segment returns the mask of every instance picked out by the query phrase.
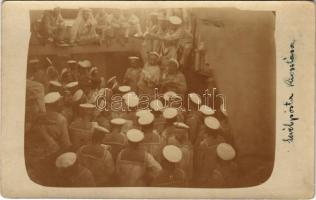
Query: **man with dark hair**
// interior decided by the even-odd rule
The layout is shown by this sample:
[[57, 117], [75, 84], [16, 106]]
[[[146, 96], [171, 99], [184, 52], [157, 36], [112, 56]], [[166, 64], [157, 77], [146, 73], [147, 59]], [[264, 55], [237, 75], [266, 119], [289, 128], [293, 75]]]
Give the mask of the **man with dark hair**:
[[91, 171], [94, 176], [94, 181], [95, 179], [96, 186], [109, 186], [111, 183], [111, 177], [114, 172], [114, 164], [111, 153], [107, 150], [111, 147], [103, 144], [102, 144], [105, 134], [109, 133], [109, 130], [100, 126], [96, 123], [94, 127], [94, 131], [92, 137], [91, 144], [88, 144], [81, 147], [79, 149], [77, 152], [78, 159], [80, 163]]

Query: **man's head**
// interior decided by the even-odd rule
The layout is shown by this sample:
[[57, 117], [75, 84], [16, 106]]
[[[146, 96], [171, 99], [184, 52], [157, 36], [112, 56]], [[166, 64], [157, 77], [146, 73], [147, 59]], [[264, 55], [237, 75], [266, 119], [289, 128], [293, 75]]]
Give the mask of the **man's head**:
[[44, 67], [40, 61], [39, 59], [30, 59], [28, 63], [27, 70], [27, 77], [39, 82], [44, 83], [45, 79], [46, 79], [46, 75]]
[[61, 8], [59, 7], [55, 7], [53, 10], [54, 15], [57, 16], [61, 14]]
[[177, 72], [179, 68], [179, 64], [177, 60], [173, 58], [169, 60], [168, 65], [168, 73], [175, 73]]
[[62, 97], [59, 92], [51, 92], [47, 94], [46, 94], [44, 98], [45, 106], [48, 111], [51, 111], [60, 112], [62, 108], [63, 104]]
[[90, 11], [91, 13], [90, 9], [83, 9], [82, 12], [82, 16], [84, 20], [88, 20], [90, 15]]
[[157, 65], [159, 60], [160, 55], [156, 52], [150, 52], [148, 56], [148, 61], [150, 65]]
[[138, 66], [139, 62], [139, 57], [134, 56], [130, 56], [129, 58], [128, 56], [129, 60], [130, 66], [134, 68], [138, 68], [139, 64]]

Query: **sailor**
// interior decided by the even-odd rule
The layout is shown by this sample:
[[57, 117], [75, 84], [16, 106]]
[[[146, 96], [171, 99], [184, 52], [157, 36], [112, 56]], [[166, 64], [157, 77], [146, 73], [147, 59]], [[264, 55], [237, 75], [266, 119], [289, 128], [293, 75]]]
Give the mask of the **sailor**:
[[217, 165], [217, 160], [218, 162], [216, 150], [218, 144], [224, 142], [224, 138], [220, 135], [220, 123], [215, 117], [209, 116], [204, 119], [204, 122], [207, 128], [204, 134], [206, 135], [205, 139], [203, 139], [198, 148], [196, 152], [196, 157], [194, 161], [195, 163], [194, 169], [196, 181], [196, 184], [202, 187], [207, 185], [208, 177], [206, 174], [213, 171]]
[[167, 73], [165, 77], [161, 79], [161, 90], [164, 92], [169, 91], [173, 91], [177, 93], [177, 94], [184, 95], [187, 90], [187, 86], [186, 79], [184, 75], [179, 69], [179, 64], [177, 60], [175, 59], [170, 59], [168, 64]]
[[126, 84], [130, 86], [132, 91], [138, 92], [137, 89], [137, 84], [139, 80], [141, 71], [142, 71], [140, 64], [140, 60], [139, 57], [135, 56], [130, 56], [128, 58], [130, 62], [130, 67], [128, 67], [126, 72], [125, 73], [123, 81], [123, 84]]
[[154, 115], [150, 112], [143, 112], [138, 119], [138, 123], [141, 127], [141, 131], [142, 130], [144, 134], [144, 138], [140, 145], [143, 148], [149, 153], [159, 162], [161, 161], [161, 151], [163, 146], [163, 142], [157, 131], [153, 129]]
[[96, 186], [95, 183], [93, 175], [90, 170], [80, 164], [78, 161], [76, 153], [71, 152], [68, 152], [61, 154], [56, 160], [55, 164], [57, 169], [57, 186], [62, 187], [92, 187]]
[[191, 142], [191, 144], [195, 144], [195, 141], [200, 128], [203, 123], [203, 114], [199, 111], [199, 107], [200, 107], [202, 102], [201, 98], [198, 94], [194, 93], [189, 93], [188, 96], [189, 100], [188, 107], [188, 111], [186, 117], [186, 121], [185, 119], [186, 124], [190, 127], [189, 132], [189, 138]]
[[148, 53], [152, 51], [153, 51], [153, 45], [154, 39], [153, 35], [156, 35], [159, 28], [158, 19], [158, 15], [160, 15], [156, 12], [151, 12], [149, 15], [149, 19], [147, 19], [146, 24], [146, 30], [144, 34], [143, 33], [144, 40], [142, 44], [142, 56], [143, 58], [147, 58]]
[[155, 88], [158, 88], [158, 86], [160, 79], [160, 68], [158, 64], [158, 63], [160, 56], [157, 52], [150, 52], [148, 56], [149, 57], [148, 61], [143, 68], [137, 85], [138, 85], [138, 93], [141, 94], [154, 95], [155, 93]]
[[182, 25], [182, 20], [180, 17], [176, 16], [171, 16], [168, 18], [169, 22], [169, 28], [167, 34], [162, 38], [164, 42], [164, 50], [163, 55], [166, 55], [170, 60], [170, 58], [177, 59], [177, 55], [178, 49], [180, 42], [180, 40], [184, 37], [185, 31]]
[[67, 63], [67, 68], [69, 72], [70, 70], [71, 76], [71, 81], [78, 81], [80, 76], [80, 74], [78, 68], [78, 62], [75, 60], [68, 60]]
[[88, 76], [89, 78], [89, 73], [91, 69], [92, 65], [92, 63], [88, 60], [81, 60], [83, 61], [78, 61], [79, 70], [79, 74], [80, 74], [79, 80], [83, 77], [84, 77]]
[[[194, 145], [195, 147], [195, 148], [199, 146], [201, 141], [205, 138], [205, 133], [207, 130], [208, 129], [205, 123], [201, 123], [198, 130]], [[215, 111], [210, 107], [206, 105], [201, 105], [199, 108], [199, 112], [202, 114], [201, 119], [202, 122], [204, 122], [205, 118], [209, 116], [211, 116], [215, 114]]]
[[79, 119], [77, 118], [81, 118], [80, 104], [84, 104], [87, 103], [87, 98], [84, 93], [83, 90], [79, 89], [72, 95], [71, 102], [71, 108], [69, 109], [64, 110], [63, 114], [65, 115], [68, 120], [68, 118], [69, 116], [71, 120], [69, 121], [75, 121]]
[[75, 80], [72, 76], [72, 75], [71, 71], [67, 68], [63, 68], [61, 71], [60, 76], [60, 80], [63, 85], [65, 85], [70, 82]]
[[92, 121], [94, 117], [94, 114], [96, 109], [95, 105], [87, 103], [85, 103], [79, 105], [79, 117], [74, 120], [73, 121], [70, 125], [69, 127], [70, 137], [74, 147], [76, 150], [81, 146], [87, 144], [88, 144], [91, 139], [93, 131], [93, 125]]
[[177, 167], [178, 163], [181, 162], [183, 154], [181, 150], [177, 147], [173, 145], [168, 145], [163, 148], [162, 155], [163, 153], [163, 158], [162, 165], [163, 169], [155, 179], [152, 184], [151, 186], [160, 187], [183, 187], [187, 186], [186, 177], [185, 172]]
[[224, 103], [220, 105], [220, 109], [218, 113], [217, 111], [216, 114], [217, 117], [220, 121], [221, 126], [222, 134], [226, 142], [230, 144], [234, 145], [234, 138], [232, 134], [231, 129], [229, 122], [227, 109], [225, 104]]
[[51, 92], [56, 92], [63, 93], [62, 86], [62, 84], [58, 81], [49, 81], [48, 93]]
[[[108, 105], [106, 99], [101, 99], [101, 100], [97, 102], [97, 107], [102, 110], [101, 111], [97, 117], [96, 120], [100, 126], [101, 126], [109, 130], [110, 128], [111, 113], [109, 109], [108, 111]], [[101, 95], [105, 95], [107, 94], [104, 92], [101, 94], [102, 92], [100, 89], [99, 94]], [[103, 89], [105, 90], [108, 88]]]
[[236, 184], [238, 180], [238, 167], [236, 161], [235, 163], [236, 152], [234, 148], [230, 144], [226, 143], [219, 143], [221, 144], [217, 145], [216, 151], [218, 158], [217, 166], [216, 167], [211, 173], [209, 177], [208, 183], [208, 187], [220, 187], [218, 188], [227, 187], [236, 187]]
[[150, 102], [150, 107], [154, 116], [153, 129], [160, 135], [164, 128], [166, 123], [166, 121], [162, 114], [162, 111], [164, 107], [163, 103], [158, 99], [155, 99]]
[[169, 138], [167, 142], [168, 145], [174, 145], [181, 149], [183, 156], [182, 160], [177, 164], [177, 167], [181, 169], [185, 172], [187, 180], [185, 181], [190, 182], [192, 178], [193, 166], [193, 148], [191, 143], [188, 138], [188, 132], [190, 128], [188, 125], [181, 122], [174, 122], [174, 127], [175, 125], [174, 131], [174, 135], [170, 137]]
[[139, 102], [139, 98], [134, 92], [130, 92], [123, 95], [124, 103], [125, 106], [126, 104], [126, 113], [124, 117], [125, 120], [126, 118], [126, 122], [122, 128], [122, 132], [125, 133], [130, 129], [134, 128], [138, 128], [137, 125], [137, 121], [136, 112], [138, 108]]
[[116, 167], [116, 171], [118, 178], [119, 182], [119, 186], [132, 186], [134, 187], [149, 186], [154, 178], [157, 176], [162, 169], [160, 165], [154, 158], [151, 154], [145, 151], [140, 145], [144, 138], [144, 133], [137, 129], [130, 129], [127, 133], [128, 142], [128, 146], [120, 152], [117, 158]]
[[177, 117], [178, 113], [177, 109], [173, 108], [168, 108], [168, 107], [163, 110], [163, 117], [165, 118], [166, 122], [165, 126], [162, 132], [161, 131], [161, 135], [164, 141], [167, 142], [169, 138], [169, 137], [173, 136], [174, 132], [174, 122], [178, 121], [177, 120]]
[[28, 62], [27, 71], [26, 92], [26, 101], [25, 122], [25, 129], [27, 133], [30, 130], [32, 125], [38, 116], [45, 112], [45, 105], [44, 101], [45, 91], [43, 83], [44, 83], [45, 77], [45, 72], [44, 68], [41, 64], [39, 59], [30, 59]]
[[127, 139], [125, 134], [123, 133], [122, 132], [122, 128], [123, 126], [126, 122], [126, 120], [122, 118], [115, 118], [110, 121], [111, 123], [111, 129], [110, 134], [106, 134], [103, 141], [103, 144], [109, 145], [111, 146], [111, 150], [110, 151], [112, 155], [114, 162], [116, 159], [118, 154], [122, 149], [126, 147], [127, 143]]
[[173, 91], [168, 91], [164, 93], [163, 98], [166, 106], [171, 108], [175, 108], [176, 109], [178, 113], [177, 116], [177, 120], [183, 122], [184, 122], [186, 112], [183, 104], [184, 96], [181, 96]]
[[79, 83], [76, 81], [72, 82], [67, 83], [64, 87], [64, 90], [67, 90], [71, 93], [69, 94], [74, 94], [74, 92], [76, 92], [79, 88]]
[[60, 112], [62, 105], [62, 96], [57, 92], [53, 92], [47, 94], [44, 98], [46, 109], [45, 115], [41, 116], [38, 120], [31, 134], [30, 133], [27, 137], [25, 149], [26, 153], [26, 159], [27, 165], [31, 170], [34, 169], [34, 176], [35, 180], [41, 184], [48, 185], [52, 184], [50, 174], [42, 173], [46, 170], [52, 170], [52, 163], [56, 158], [59, 153], [64, 151], [68, 149], [71, 145], [68, 132], [68, 125], [66, 119]]
[[109, 151], [110, 146], [102, 144], [105, 135], [109, 133], [109, 130], [100, 126], [95, 122], [91, 143], [83, 146], [77, 151], [77, 155], [79, 163], [89, 169], [93, 174], [96, 186], [110, 186], [112, 176], [115, 170], [113, 161], [111, 153]]

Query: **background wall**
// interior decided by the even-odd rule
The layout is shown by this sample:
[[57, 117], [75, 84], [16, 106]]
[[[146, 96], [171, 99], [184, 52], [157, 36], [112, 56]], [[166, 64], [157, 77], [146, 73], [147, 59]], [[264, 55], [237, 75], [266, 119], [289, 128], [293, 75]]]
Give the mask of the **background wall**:
[[275, 77], [275, 54], [274, 31], [275, 16], [273, 12], [261, 11], [243, 11], [231, 8], [227, 9], [200, 8], [193, 11], [197, 19], [197, 31], [207, 50], [206, 55], [207, 61], [213, 70], [218, 89], [227, 97], [227, 108], [238, 152], [238, 156], [237, 161], [243, 171], [243, 178], [241, 185], [247, 186], [259, 184], [267, 179], [272, 171], [273, 167], [275, 148]]

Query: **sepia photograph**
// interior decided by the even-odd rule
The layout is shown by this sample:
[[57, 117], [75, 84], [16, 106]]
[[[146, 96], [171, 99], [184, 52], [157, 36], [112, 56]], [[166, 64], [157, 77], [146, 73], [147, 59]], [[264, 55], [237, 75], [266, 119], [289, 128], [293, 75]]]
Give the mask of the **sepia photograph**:
[[314, 196], [314, 106], [315, 14], [314, 4], [306, 2], [121, 2], [73, 2], [41, 2], [5, 2], [2, 6], [3, 13], [2, 22], [1, 89], [2, 129], [0, 151], [0, 185], [1, 195], [11, 198], [17, 197], [52, 198], [227, 198], [306, 198]]
[[74, 187], [184, 187], [220, 188], [242, 187], [259, 185], [268, 179], [273, 169], [275, 138], [275, 52], [274, 33], [275, 15], [273, 11], [243, 11], [232, 8], [164, 8], [116, 9], [88, 7], [69, 9], [56, 7], [46, 10], [30, 10], [30, 26], [31, 34], [29, 43], [26, 86], [25, 139], [25, 160], [27, 172], [32, 181], [45, 186]]

